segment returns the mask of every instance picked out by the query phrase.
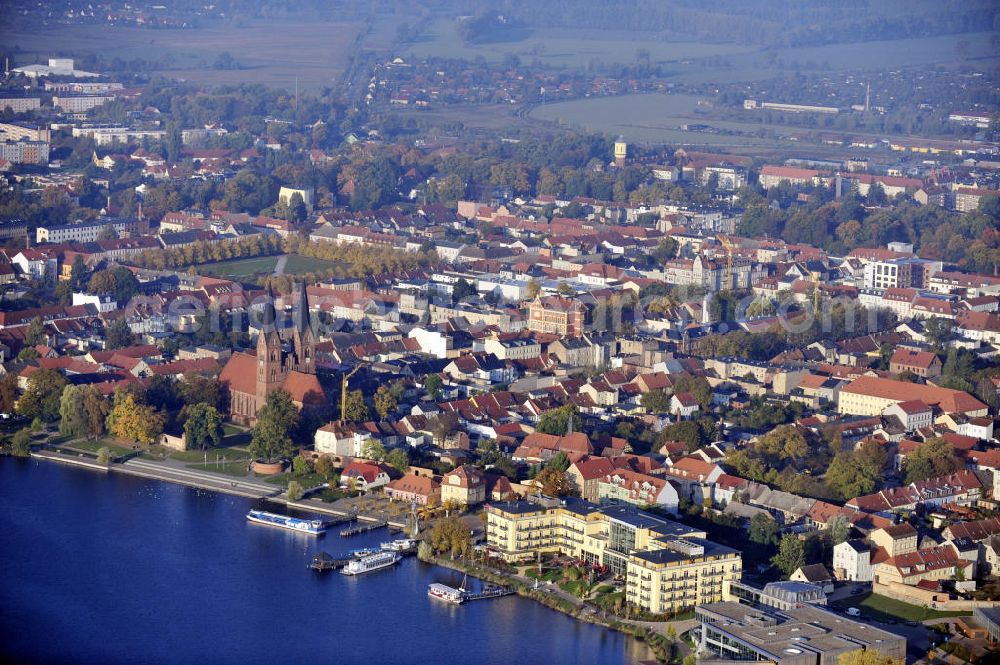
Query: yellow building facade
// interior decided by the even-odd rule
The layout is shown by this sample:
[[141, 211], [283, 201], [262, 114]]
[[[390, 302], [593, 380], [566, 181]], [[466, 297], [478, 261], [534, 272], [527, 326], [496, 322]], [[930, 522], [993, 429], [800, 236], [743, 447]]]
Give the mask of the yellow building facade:
[[600, 506], [576, 499], [557, 500], [543, 499], [536, 502], [520, 501], [493, 504], [487, 507], [487, 542], [494, 553], [509, 562], [532, 562], [541, 554], [557, 554], [583, 560], [590, 564], [605, 566], [625, 582], [626, 600], [650, 612], [657, 613], [675, 612], [702, 604], [722, 601], [723, 582], [741, 579], [742, 563], [739, 551], [708, 541], [704, 531], [642, 512], [630, 506]]

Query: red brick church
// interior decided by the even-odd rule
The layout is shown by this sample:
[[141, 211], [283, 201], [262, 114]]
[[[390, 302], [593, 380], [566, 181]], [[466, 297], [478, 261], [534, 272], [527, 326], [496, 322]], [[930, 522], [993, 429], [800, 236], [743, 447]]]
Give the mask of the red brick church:
[[227, 385], [230, 395], [230, 416], [233, 421], [254, 426], [258, 413], [265, 403], [268, 394], [279, 387], [291, 394], [293, 402], [300, 411], [305, 405], [322, 406], [326, 404], [326, 396], [316, 376], [315, 361], [316, 340], [310, 322], [307, 296], [304, 284], [298, 284], [297, 289], [298, 298], [292, 313], [292, 325], [283, 341], [279, 329], [273, 295], [269, 287], [255, 354], [240, 352], [233, 353], [220, 375], [220, 382]]

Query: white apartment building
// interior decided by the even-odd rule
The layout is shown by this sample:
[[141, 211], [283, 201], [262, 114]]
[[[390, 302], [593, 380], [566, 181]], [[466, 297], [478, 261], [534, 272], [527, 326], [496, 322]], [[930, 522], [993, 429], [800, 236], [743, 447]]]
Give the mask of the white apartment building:
[[836, 545], [833, 552], [833, 568], [835, 576], [839, 579], [861, 582], [870, 582], [874, 579], [871, 562], [871, 549], [867, 542], [861, 539], [852, 539]]
[[66, 113], [85, 113], [114, 99], [113, 95], [63, 95], [53, 96], [53, 106], [59, 108]]
[[9, 109], [16, 113], [26, 112], [40, 109], [41, 101], [39, 97], [15, 96], [2, 96], [0, 99], [0, 110]]

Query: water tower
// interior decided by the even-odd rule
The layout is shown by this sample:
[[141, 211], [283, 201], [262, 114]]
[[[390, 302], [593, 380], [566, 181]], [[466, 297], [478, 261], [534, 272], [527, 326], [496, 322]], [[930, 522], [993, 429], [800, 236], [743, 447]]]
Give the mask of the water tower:
[[614, 151], [615, 165], [618, 167], [623, 167], [627, 156], [627, 144], [622, 136], [619, 136], [614, 145]]

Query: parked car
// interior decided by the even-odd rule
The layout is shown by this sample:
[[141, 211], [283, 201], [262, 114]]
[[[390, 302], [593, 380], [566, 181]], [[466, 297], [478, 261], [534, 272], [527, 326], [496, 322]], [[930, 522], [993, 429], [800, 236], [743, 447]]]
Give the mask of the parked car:
[[850, 607], [846, 609], [846, 614], [853, 617], [861, 617], [861, 612], [858, 608], [854, 607]]

